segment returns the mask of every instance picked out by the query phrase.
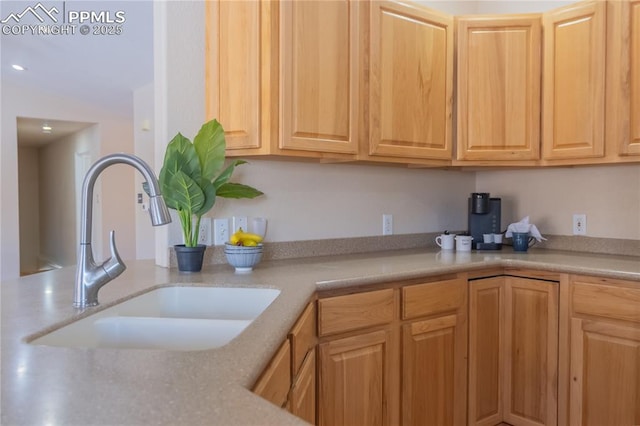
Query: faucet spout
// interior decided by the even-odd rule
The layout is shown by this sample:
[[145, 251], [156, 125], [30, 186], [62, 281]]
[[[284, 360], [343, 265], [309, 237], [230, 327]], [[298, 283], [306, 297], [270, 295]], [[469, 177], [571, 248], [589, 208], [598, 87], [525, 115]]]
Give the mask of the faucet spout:
[[112, 154], [99, 159], [88, 171], [83, 182], [81, 214], [81, 229], [74, 297], [74, 307], [81, 308], [98, 305], [98, 292], [101, 287], [121, 274], [126, 268], [117, 251], [115, 243], [115, 231], [110, 232], [110, 258], [98, 265], [94, 260], [91, 244], [92, 236], [92, 213], [94, 185], [100, 173], [109, 166], [115, 164], [127, 164], [139, 170], [146, 180], [149, 188], [151, 221], [154, 226], [166, 224], [171, 221], [170, 214], [162, 197], [157, 179], [149, 166], [141, 158], [128, 154]]

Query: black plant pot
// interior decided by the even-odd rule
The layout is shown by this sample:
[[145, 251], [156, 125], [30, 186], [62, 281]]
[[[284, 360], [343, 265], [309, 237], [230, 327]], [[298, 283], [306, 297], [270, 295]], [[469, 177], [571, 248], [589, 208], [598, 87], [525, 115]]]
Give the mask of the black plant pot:
[[197, 272], [201, 271], [203, 263], [203, 259], [206, 248], [206, 245], [198, 245], [195, 247], [187, 247], [183, 244], [179, 245], [175, 245], [174, 247], [177, 259], [179, 271], [188, 272]]

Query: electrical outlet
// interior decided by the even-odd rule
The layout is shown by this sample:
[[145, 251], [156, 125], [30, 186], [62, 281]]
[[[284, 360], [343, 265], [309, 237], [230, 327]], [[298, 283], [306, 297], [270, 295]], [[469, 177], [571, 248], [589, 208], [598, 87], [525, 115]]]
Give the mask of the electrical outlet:
[[383, 214], [383, 227], [382, 231], [383, 235], [392, 235], [393, 233], [393, 215], [389, 214]]
[[214, 245], [223, 245], [229, 241], [229, 221], [226, 217], [222, 219], [214, 219]]
[[574, 214], [573, 217], [573, 235], [586, 235], [586, 228], [587, 224], [586, 219], [586, 214]]
[[233, 225], [232, 229], [234, 233], [240, 229], [238, 228], [242, 228], [244, 232], [248, 232], [248, 218], [245, 216], [234, 216], [233, 219]]
[[211, 218], [205, 217], [200, 218], [200, 224], [198, 238], [198, 244], [203, 244], [208, 246], [212, 245], [211, 230]]

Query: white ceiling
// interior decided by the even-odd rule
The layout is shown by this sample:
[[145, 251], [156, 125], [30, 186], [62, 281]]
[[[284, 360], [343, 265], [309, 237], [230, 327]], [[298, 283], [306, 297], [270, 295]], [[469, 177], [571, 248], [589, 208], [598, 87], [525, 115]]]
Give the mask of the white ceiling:
[[[0, 62], [2, 83], [14, 83], [29, 86], [96, 104], [122, 114], [132, 114], [133, 90], [153, 81], [153, 5], [151, 0], [125, 1], [41, 1], [42, 6], [50, 12], [54, 6], [59, 14], [51, 13], [62, 23], [63, 16], [68, 17], [69, 11], [106, 11], [114, 18], [117, 11], [123, 11], [126, 20], [121, 25], [122, 35], [81, 35], [78, 24], [73, 35], [5, 35], [4, 30], [0, 36]], [[20, 14], [30, 6], [35, 8], [39, 1], [11, 1], [1, 0], [0, 5], [0, 21], [5, 20], [13, 13]], [[30, 11], [20, 18], [19, 24], [40, 24]], [[17, 72], [10, 66], [15, 63], [25, 66], [27, 71]], [[4, 25], [16, 25], [15, 20], [9, 19]], [[45, 24], [53, 25], [53, 21], [45, 16]]]
[[[68, 121], [51, 120], [38, 118], [17, 117], [17, 130], [18, 128], [17, 142], [20, 147], [33, 147], [37, 148], [63, 138], [95, 124], [95, 123]], [[44, 133], [42, 127], [45, 124], [52, 128], [51, 133]]]

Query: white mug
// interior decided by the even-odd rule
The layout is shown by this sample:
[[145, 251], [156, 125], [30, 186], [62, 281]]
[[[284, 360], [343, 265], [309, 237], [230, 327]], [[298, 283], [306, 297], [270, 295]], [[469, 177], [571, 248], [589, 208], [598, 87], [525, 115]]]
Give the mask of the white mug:
[[471, 236], [466, 236], [460, 235], [455, 237], [456, 245], [456, 250], [459, 251], [467, 252], [471, 251], [473, 237]]
[[483, 242], [486, 243], [494, 243], [494, 234], [490, 233], [491, 234], [483, 234]]
[[435, 238], [435, 241], [438, 246], [444, 250], [453, 250], [454, 248], [454, 242], [455, 234], [441, 234]]
[[503, 240], [503, 235], [501, 234], [493, 234], [494, 240], [494, 242], [498, 244], [502, 244]]

